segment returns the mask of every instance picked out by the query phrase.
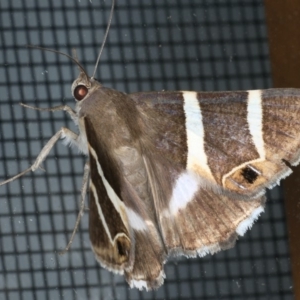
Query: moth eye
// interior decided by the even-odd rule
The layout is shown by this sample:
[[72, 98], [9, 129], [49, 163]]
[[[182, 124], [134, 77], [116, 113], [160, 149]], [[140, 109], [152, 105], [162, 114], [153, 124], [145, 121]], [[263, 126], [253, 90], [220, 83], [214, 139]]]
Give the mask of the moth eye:
[[74, 96], [77, 101], [80, 101], [85, 98], [85, 97], [88, 93], [88, 88], [86, 86], [82, 85], [78, 85], [75, 89], [74, 92]]
[[259, 174], [254, 171], [254, 170], [247, 166], [248, 167], [243, 168], [241, 174], [248, 183], [253, 184], [256, 180]]

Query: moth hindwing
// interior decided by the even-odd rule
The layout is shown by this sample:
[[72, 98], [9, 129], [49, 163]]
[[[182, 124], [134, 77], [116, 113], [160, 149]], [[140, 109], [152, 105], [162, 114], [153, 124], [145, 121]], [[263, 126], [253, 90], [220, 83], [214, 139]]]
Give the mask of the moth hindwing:
[[66, 110], [80, 130], [78, 134], [63, 127], [47, 143], [32, 166], [8, 181], [16, 179], [29, 171], [36, 171], [57, 141], [62, 137], [82, 151], [88, 158], [84, 173], [81, 208], [78, 220], [83, 212], [88, 180], [89, 176], [89, 229], [92, 248], [98, 261], [109, 270], [124, 275], [131, 287], [151, 289], [159, 287], [164, 281], [163, 265], [171, 255], [202, 256], [232, 247], [238, 235], [243, 235], [263, 211], [265, 202], [265, 189], [272, 187], [292, 172], [288, 165], [299, 164], [300, 124], [300, 89], [280, 89], [228, 92], [197, 92], [189, 91], [167, 92], [142, 92], [128, 95], [102, 86], [93, 76], [89, 77], [79, 63], [74, 59], [80, 69], [80, 74], [71, 87], [76, 103], [75, 111], [67, 106], [45, 109], [51, 111]]

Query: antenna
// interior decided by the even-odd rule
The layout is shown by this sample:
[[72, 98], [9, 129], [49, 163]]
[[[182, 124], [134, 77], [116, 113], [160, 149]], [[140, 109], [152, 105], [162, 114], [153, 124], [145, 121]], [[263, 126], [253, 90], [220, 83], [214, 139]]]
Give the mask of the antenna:
[[88, 80], [89, 77], [86, 72], [85, 70], [79, 62], [71, 56], [67, 54], [53, 49], [45, 48], [33, 45], [27, 45], [28, 48], [39, 49], [41, 50], [55, 53], [60, 54], [67, 57], [73, 61], [80, 69], [85, 75]]
[[103, 51], [104, 46], [107, 39], [108, 34], [112, 21], [113, 13], [115, 4], [115, 0], [112, 0], [112, 2], [110, 14], [106, 30], [99, 52], [96, 62], [95, 66], [94, 71], [91, 78], [94, 78], [96, 72], [100, 59], [101, 55]]

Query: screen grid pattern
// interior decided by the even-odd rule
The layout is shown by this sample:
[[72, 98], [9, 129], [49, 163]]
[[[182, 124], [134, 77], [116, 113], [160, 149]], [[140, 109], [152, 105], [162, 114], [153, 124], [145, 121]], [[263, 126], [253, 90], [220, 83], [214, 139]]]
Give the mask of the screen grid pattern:
[[[91, 250], [88, 233], [88, 211], [85, 212], [70, 250], [64, 255], [58, 254], [67, 244], [77, 217], [83, 168], [86, 158], [76, 150], [58, 142], [42, 165], [45, 170], [38, 170], [0, 188], [0, 299], [224, 299], [293, 299], [293, 289], [283, 195], [279, 187], [268, 192], [266, 211], [246, 235], [240, 238], [232, 249], [202, 258], [190, 259], [183, 258], [171, 259], [165, 266], [166, 277], [165, 284], [156, 291], [142, 292], [129, 288], [122, 276], [112, 274], [98, 265]], [[167, 0], [161, 1], [117, 0], [113, 21], [96, 76], [103, 85], [128, 93], [140, 91], [161, 90], [238, 90], [268, 88], [272, 86], [263, 0], [231, 0], [227, 1], [205, 0]], [[0, 175], [3, 180], [29, 167], [47, 141], [63, 126], [77, 130], [70, 118], [62, 112], [48, 113], [22, 108], [20, 102], [39, 107], [51, 107], [64, 104], [75, 106], [69, 89], [78, 72], [76, 66], [64, 56], [29, 48], [25, 45], [38, 45], [71, 54], [74, 47], [80, 61], [88, 73], [92, 73], [109, 15], [110, 1], [92, 0], [38, 1], [0, 0]]]

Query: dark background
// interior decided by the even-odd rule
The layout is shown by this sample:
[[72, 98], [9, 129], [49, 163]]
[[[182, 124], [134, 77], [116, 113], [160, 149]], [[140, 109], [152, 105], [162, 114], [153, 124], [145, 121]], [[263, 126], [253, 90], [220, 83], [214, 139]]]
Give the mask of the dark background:
[[[38, 171], [0, 188], [0, 299], [235, 299], [293, 299], [293, 290], [283, 196], [280, 189], [276, 188], [269, 192], [266, 211], [250, 231], [238, 241], [235, 248], [199, 259], [178, 259], [169, 261], [165, 268], [167, 278], [164, 285], [157, 291], [148, 293], [130, 289], [122, 277], [109, 272], [98, 265], [90, 248], [88, 233], [88, 212], [84, 215], [70, 251], [61, 257], [57, 252], [65, 247], [73, 229], [79, 206], [79, 194], [85, 159], [82, 155], [58, 142], [43, 165], [47, 172]], [[232, 90], [267, 88], [272, 86], [264, 5], [263, 0], [200, 0], [196, 1], [172, 0], [143, 1], [139, 0], [117, 0], [116, 10], [106, 45], [96, 77], [105, 85], [126, 92], [157, 90]], [[62, 104], [75, 105], [69, 90], [78, 73], [77, 68], [65, 57], [26, 48], [27, 43], [59, 50], [71, 54], [72, 48], [76, 48], [80, 61], [91, 75], [107, 22], [111, 1], [93, 0], [43, 0], [0, 0], [0, 175], [3, 179], [16, 174], [30, 165], [49, 138], [63, 125], [76, 130], [67, 115], [62, 112], [52, 113], [42, 113], [22, 108], [17, 103], [22, 102], [41, 107], [48, 107]]]

